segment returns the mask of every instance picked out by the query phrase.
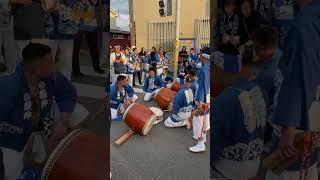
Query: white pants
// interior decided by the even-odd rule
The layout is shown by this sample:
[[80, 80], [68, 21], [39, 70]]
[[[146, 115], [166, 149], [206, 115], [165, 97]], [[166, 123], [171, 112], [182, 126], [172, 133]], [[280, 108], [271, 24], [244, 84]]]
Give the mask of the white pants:
[[128, 83], [132, 88], [133, 84], [133, 74], [127, 74], [127, 81]]
[[[73, 51], [73, 46], [74, 40], [59, 40], [39, 39], [34, 39], [32, 40], [21, 40], [17, 41], [17, 43], [20, 49], [20, 53], [22, 54], [23, 48], [29, 44], [31, 42], [44, 44], [50, 46], [52, 54], [57, 64], [57, 67], [62, 74], [66, 76], [67, 79], [71, 80], [72, 65]], [[57, 62], [57, 59], [55, 59], [56, 56], [58, 56], [59, 62]], [[59, 48], [59, 54], [57, 54]]]
[[[124, 108], [124, 104], [120, 104], [118, 108], [118, 109], [110, 108], [111, 112], [111, 116], [112, 120], [116, 119], [118, 115], [118, 110], [119, 108], [121, 114], [124, 113], [125, 109]], [[135, 93], [133, 97], [132, 96], [132, 101], [135, 102], [138, 98], [138, 97]], [[129, 97], [127, 94], [125, 99], [128, 100], [129, 98]]]
[[[36, 133], [32, 133], [24, 148], [21, 152], [19, 152], [15, 150], [2, 147], [0, 147], [3, 152], [3, 162], [5, 170], [4, 172], [5, 174], [5, 180], [15, 180], [18, 178], [22, 171], [24, 167], [24, 157], [26, 150], [30, 143], [33, 159], [36, 163], [42, 163], [46, 160], [47, 154], [46, 149], [45, 149], [43, 140], [44, 134], [40, 132], [34, 132]], [[28, 154], [26, 155], [30, 155], [32, 154]]]
[[4, 169], [5, 176], [4, 180], [16, 180], [20, 174], [23, 169], [23, 160], [24, 152], [19, 152], [12, 149], [8, 149], [3, 147], [0, 147], [3, 152], [3, 162], [5, 170]]
[[177, 114], [173, 114], [174, 118], [179, 122], [174, 122], [171, 118], [171, 116], [168, 117], [165, 122], [165, 126], [169, 128], [180, 127], [185, 126], [189, 123], [187, 122], [191, 115], [191, 112], [183, 113], [184, 112], [180, 112]]
[[151, 97], [152, 99], [155, 95], [160, 89], [157, 89], [152, 92], [146, 92], [144, 97], [144, 101], [146, 101], [146, 102], [151, 100]]
[[[76, 126], [85, 120], [89, 114], [88, 110], [83, 106], [82, 105], [77, 103], [75, 108], [74, 112], [73, 112], [69, 122], [71, 127], [75, 127]], [[60, 118], [60, 111], [58, 107], [57, 102], [56, 104], [54, 100], [53, 109], [54, 115], [54, 119], [57, 120]]]
[[192, 120], [193, 126], [193, 133], [194, 135], [193, 134], [194, 139], [199, 139], [200, 137], [204, 137], [203, 134], [204, 131], [208, 131], [210, 128], [210, 121], [209, 112], [207, 115], [201, 116], [202, 115], [197, 116], [193, 116], [193, 122]]
[[[7, 71], [4, 73], [9, 74], [15, 71], [16, 65], [21, 62], [21, 57], [18, 50], [18, 52], [17, 53], [18, 46], [15, 40], [14, 41], [14, 36], [12, 32], [10, 31], [3, 31], [5, 32], [0, 32], [0, 48], [3, 44], [4, 50], [5, 59], [4, 60], [1, 54], [0, 57], [0, 62], [2, 62], [5, 64]], [[1, 49], [0, 51], [1, 53]]]
[[[279, 176], [274, 174], [270, 171], [268, 171], [266, 175], [266, 176], [265, 180], [300, 180], [300, 172], [298, 171], [285, 171]], [[318, 174], [317, 167], [317, 163], [316, 163], [313, 165], [308, 169], [307, 180], [318, 180]]]
[[148, 75], [149, 77], [149, 73], [147, 73], [143, 71], [141, 71], [141, 79], [143, 83]]
[[256, 175], [259, 168], [260, 160], [260, 159], [255, 160], [241, 161], [236, 161], [225, 159], [221, 160], [216, 161], [214, 165], [225, 177], [230, 178], [230, 180], [249, 180], [247, 179]]

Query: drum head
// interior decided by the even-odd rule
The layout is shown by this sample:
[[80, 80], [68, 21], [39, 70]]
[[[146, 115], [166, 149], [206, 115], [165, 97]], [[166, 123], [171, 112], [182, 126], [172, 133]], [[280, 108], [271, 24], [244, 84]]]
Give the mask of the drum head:
[[157, 117], [155, 114], [154, 117], [153, 115], [144, 127], [142, 131], [142, 135], [147, 135], [149, 131], [150, 131], [153, 126], [155, 121], [156, 121]]
[[154, 114], [159, 117], [162, 116], [163, 116], [163, 111], [160, 109], [156, 107], [152, 107], [148, 108], [152, 111], [153, 111]]
[[126, 109], [124, 113], [123, 118], [124, 120], [126, 118], [127, 114], [130, 110], [136, 103], [131, 103], [127, 109]]

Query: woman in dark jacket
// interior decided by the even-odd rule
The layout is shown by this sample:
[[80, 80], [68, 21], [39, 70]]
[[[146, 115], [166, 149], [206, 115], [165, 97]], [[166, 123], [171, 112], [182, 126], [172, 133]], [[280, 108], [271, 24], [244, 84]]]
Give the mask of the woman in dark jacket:
[[250, 37], [252, 32], [263, 25], [269, 25], [267, 21], [261, 16], [259, 12], [255, 11], [253, 7], [253, 0], [240, 0], [239, 4], [240, 6], [241, 13], [240, 14], [239, 31], [240, 39], [240, 46], [239, 50], [241, 55], [242, 55], [244, 60], [249, 60], [253, 58], [253, 49], [252, 47], [253, 43]]

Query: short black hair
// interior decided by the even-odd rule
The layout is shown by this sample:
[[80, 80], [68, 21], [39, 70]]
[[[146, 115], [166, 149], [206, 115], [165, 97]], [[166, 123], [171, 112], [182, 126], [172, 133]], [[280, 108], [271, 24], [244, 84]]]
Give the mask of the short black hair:
[[204, 53], [210, 55], [211, 54], [211, 50], [210, 47], [205, 47], [202, 49], [202, 53]]
[[133, 48], [133, 52], [134, 51], [138, 48]]
[[197, 74], [195, 70], [191, 70], [189, 73], [190, 76], [197, 76]]
[[279, 34], [277, 30], [272, 27], [268, 26], [263, 26], [255, 30], [252, 34], [251, 38], [253, 42], [258, 44], [264, 48], [273, 48], [278, 47], [279, 41]]
[[190, 48], [190, 50], [194, 50], [194, 48]]
[[117, 82], [121, 81], [126, 79], [126, 76], [122, 75], [119, 75], [117, 78]]
[[156, 74], [156, 70], [153, 68], [149, 68], [149, 72], [154, 71]]
[[51, 48], [48, 46], [43, 44], [37, 43], [30, 43], [23, 49], [22, 54], [23, 61], [22, 59], [22, 61], [23, 63], [28, 64], [34, 62], [34, 61], [39, 59], [43, 57], [49, 53], [51, 53]]

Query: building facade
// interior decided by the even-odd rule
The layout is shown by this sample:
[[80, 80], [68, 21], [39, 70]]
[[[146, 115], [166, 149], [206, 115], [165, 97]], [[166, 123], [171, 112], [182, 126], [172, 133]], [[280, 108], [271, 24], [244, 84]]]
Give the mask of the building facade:
[[123, 31], [118, 27], [116, 22], [118, 17], [120, 16], [116, 11], [110, 8], [110, 44], [111, 46], [120, 45], [123, 47], [127, 47], [125, 46], [131, 47], [130, 36], [130, 32], [126, 31]]
[[[173, 52], [175, 47], [174, 42], [175, 38], [176, 26], [175, 20], [176, 16], [176, 0], [167, 0], [166, 1], [166, 7], [170, 1], [172, 2], [172, 16], [160, 17], [159, 12], [159, 1], [151, 0], [135, 0], [134, 5], [135, 23], [136, 45], [138, 48], [145, 47], [150, 50], [153, 46], [158, 47], [164, 47], [166, 51]], [[195, 48], [199, 48], [210, 45], [210, 0], [180, 0], [181, 4], [180, 13], [180, 39], [182, 39], [181, 43], [192, 43]]]

